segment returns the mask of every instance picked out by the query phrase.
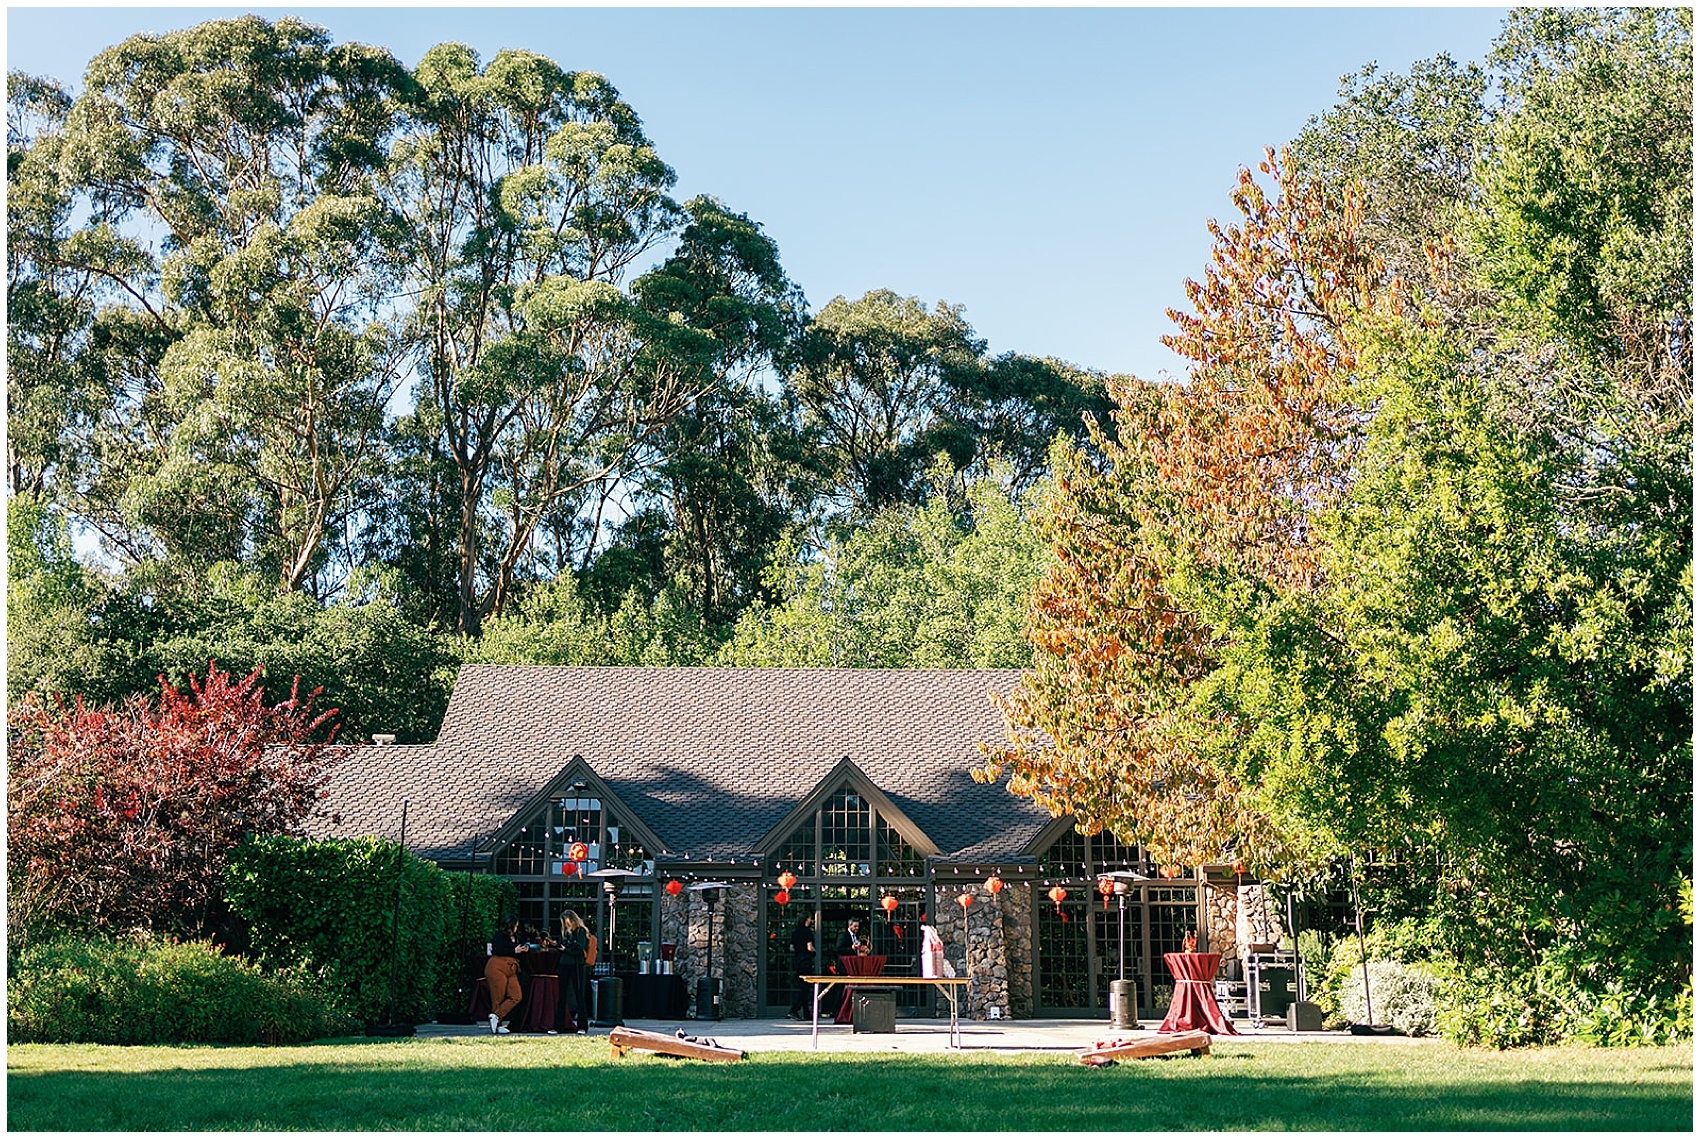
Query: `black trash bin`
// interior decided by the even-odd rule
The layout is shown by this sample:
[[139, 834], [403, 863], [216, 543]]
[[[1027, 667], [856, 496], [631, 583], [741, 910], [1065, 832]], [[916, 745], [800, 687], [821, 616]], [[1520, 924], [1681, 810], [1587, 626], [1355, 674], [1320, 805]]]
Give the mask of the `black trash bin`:
[[1139, 1025], [1136, 1018], [1137, 996], [1137, 983], [1132, 980], [1115, 980], [1110, 983], [1110, 1012], [1111, 1026], [1117, 1030], [1137, 1029]]
[[712, 1019], [717, 1020], [721, 1018], [720, 990], [719, 978], [703, 977], [698, 980], [696, 994], [696, 1019]]
[[593, 1023], [602, 1026], [614, 1026], [623, 1025], [623, 980], [616, 976], [595, 978], [592, 982], [593, 992]]
[[896, 993], [894, 989], [874, 989], [858, 986], [853, 989], [852, 1002], [852, 1033], [896, 1033]]

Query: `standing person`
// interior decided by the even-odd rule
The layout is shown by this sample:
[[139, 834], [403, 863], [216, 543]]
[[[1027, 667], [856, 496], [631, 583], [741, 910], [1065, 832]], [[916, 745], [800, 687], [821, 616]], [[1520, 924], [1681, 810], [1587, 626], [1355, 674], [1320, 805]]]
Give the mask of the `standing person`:
[[492, 941], [492, 955], [485, 967], [485, 976], [488, 983], [492, 1010], [489, 1017], [492, 1034], [509, 1034], [507, 1015], [522, 1000], [522, 992], [518, 977], [519, 968], [515, 938], [520, 926], [519, 918], [513, 916], [502, 923]]
[[810, 911], [800, 919], [791, 935], [792, 964], [795, 977], [795, 988], [792, 1003], [787, 1016], [795, 1020], [804, 1020], [802, 1009], [808, 984], [803, 979], [804, 975], [812, 973], [815, 967], [815, 946], [813, 930], [814, 915]]
[[567, 910], [561, 915], [561, 956], [558, 970], [560, 982], [560, 1001], [556, 1016], [557, 1026], [561, 1031], [574, 1031], [588, 1034], [590, 1020], [587, 989], [588, 973], [586, 958], [588, 947], [588, 928], [575, 911]]
[[845, 931], [839, 936], [834, 950], [838, 956], [865, 955], [869, 952], [869, 947], [859, 936], [860, 920], [852, 918], [847, 923]]

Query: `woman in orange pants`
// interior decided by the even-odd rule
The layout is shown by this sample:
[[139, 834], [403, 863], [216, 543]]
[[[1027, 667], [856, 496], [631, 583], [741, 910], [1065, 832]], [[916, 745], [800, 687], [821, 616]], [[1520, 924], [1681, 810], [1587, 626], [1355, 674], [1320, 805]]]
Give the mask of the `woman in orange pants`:
[[507, 1014], [522, 1000], [522, 992], [518, 978], [518, 963], [514, 938], [520, 923], [517, 917], [505, 921], [496, 933], [492, 943], [492, 955], [485, 965], [485, 976], [488, 984], [492, 1010], [489, 1017], [492, 1034], [505, 1034], [509, 1032]]

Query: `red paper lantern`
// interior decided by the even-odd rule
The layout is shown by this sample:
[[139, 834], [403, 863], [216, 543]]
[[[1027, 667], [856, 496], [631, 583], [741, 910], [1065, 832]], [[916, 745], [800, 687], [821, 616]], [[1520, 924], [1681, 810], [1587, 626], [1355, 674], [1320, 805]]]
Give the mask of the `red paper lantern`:
[[666, 892], [671, 896], [676, 897], [681, 893], [684, 888], [681, 882], [674, 880], [670, 880], [665, 887]]
[[589, 848], [583, 841], [576, 841], [568, 847], [568, 858], [575, 862], [584, 862], [589, 856]]
[[1103, 899], [1104, 907], [1107, 912], [1108, 904], [1110, 897], [1114, 891], [1114, 883], [1112, 879], [1105, 877], [1097, 879], [1097, 889]]
[[774, 900], [782, 907], [788, 904], [790, 897], [788, 890], [780, 889], [774, 896]]
[[970, 893], [965, 891], [958, 895], [956, 899], [957, 903], [963, 908], [965, 914], [974, 899]]
[[1161, 876], [1167, 879], [1175, 878], [1178, 872], [1177, 868], [1171, 865], [1165, 865], [1159, 869]]
[[1237, 859], [1233, 865], [1233, 869], [1236, 875], [1244, 875], [1248, 869], [1245, 863]]
[[571, 877], [577, 875], [579, 871], [578, 864], [571, 862], [566, 862], [561, 865], [561, 873], [565, 876]]
[[1067, 896], [1067, 892], [1065, 888], [1060, 885], [1052, 887], [1048, 892], [1047, 896], [1052, 900], [1056, 907], [1058, 915], [1062, 915], [1061, 903]]
[[995, 898], [1004, 887], [1004, 883], [1000, 877], [994, 875], [988, 878], [984, 884], [985, 889]]
[[779, 875], [777, 881], [781, 888], [787, 891], [797, 884], [798, 878], [788, 870]]
[[899, 902], [896, 897], [888, 894], [883, 897], [880, 903], [881, 907], [885, 910], [888, 915], [892, 913], [898, 908]]

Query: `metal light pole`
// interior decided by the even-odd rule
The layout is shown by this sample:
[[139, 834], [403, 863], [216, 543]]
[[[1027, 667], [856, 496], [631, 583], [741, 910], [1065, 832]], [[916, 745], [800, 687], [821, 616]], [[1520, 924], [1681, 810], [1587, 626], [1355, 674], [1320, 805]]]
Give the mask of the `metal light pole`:
[[403, 862], [406, 852], [406, 830], [409, 798], [404, 796], [401, 823], [401, 832], [396, 861], [396, 888], [392, 919], [392, 957], [390, 983], [390, 997], [388, 1023], [394, 1026], [397, 997], [397, 976], [399, 953], [399, 914], [401, 906], [403, 879]]

